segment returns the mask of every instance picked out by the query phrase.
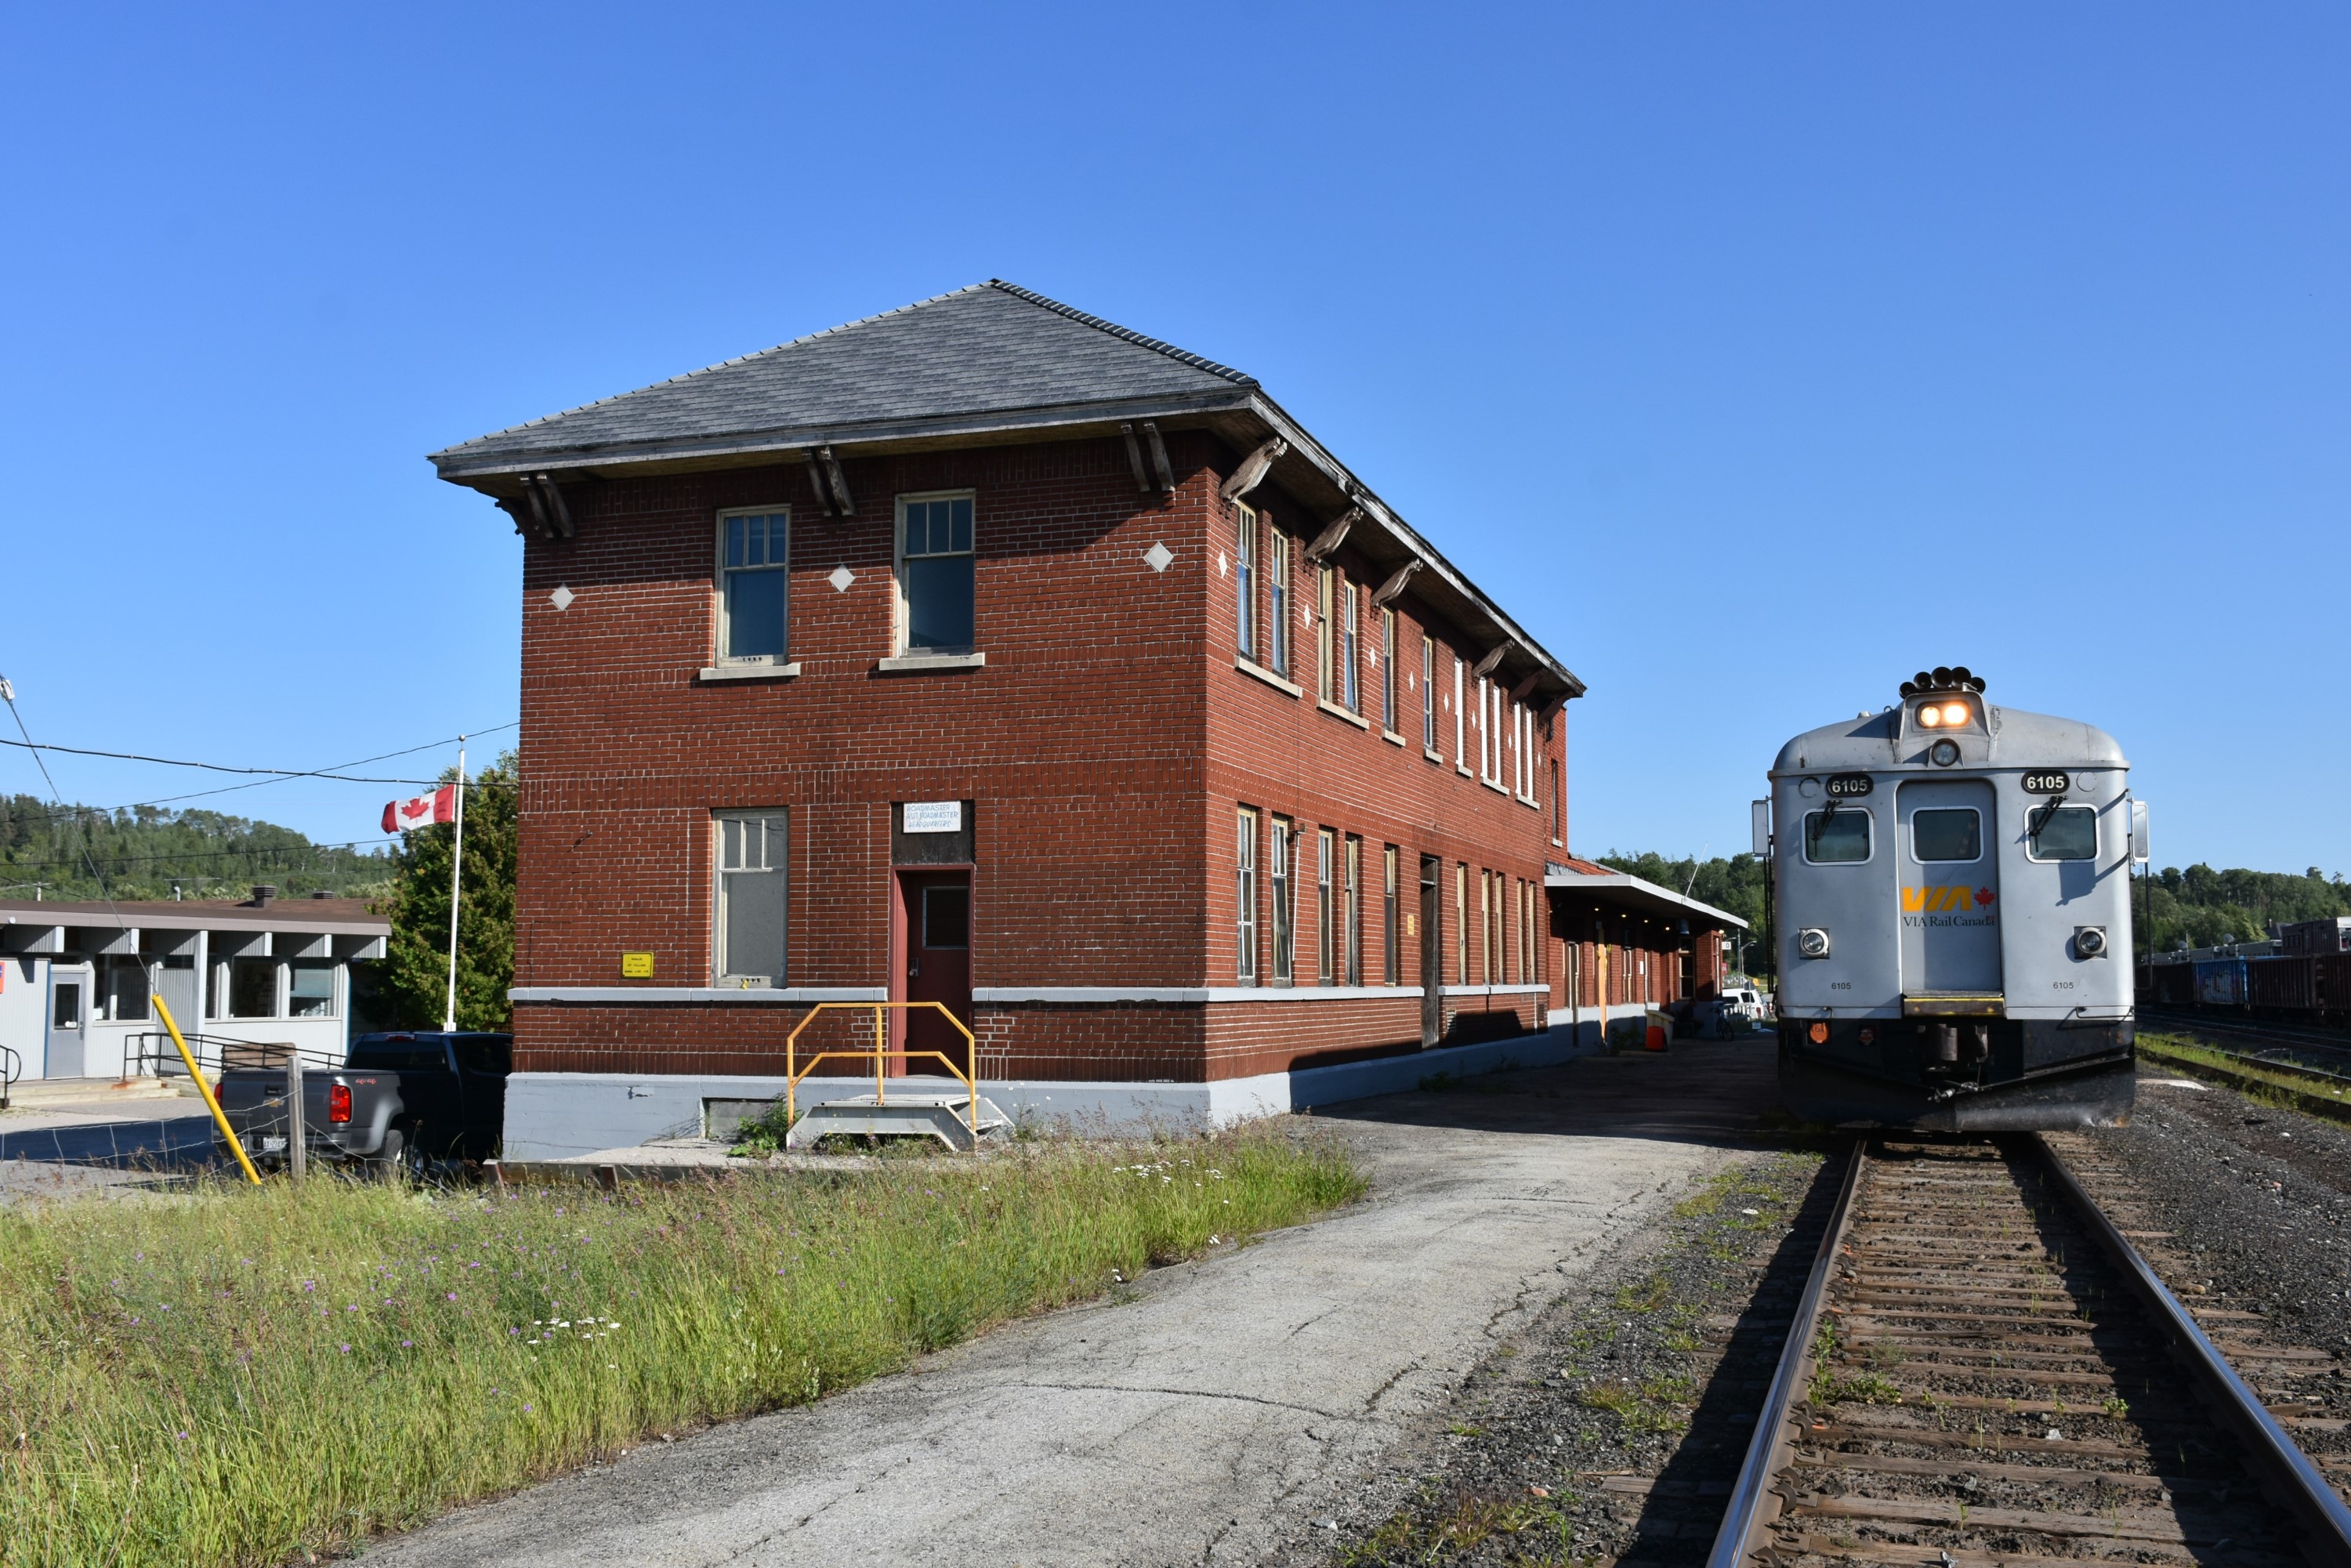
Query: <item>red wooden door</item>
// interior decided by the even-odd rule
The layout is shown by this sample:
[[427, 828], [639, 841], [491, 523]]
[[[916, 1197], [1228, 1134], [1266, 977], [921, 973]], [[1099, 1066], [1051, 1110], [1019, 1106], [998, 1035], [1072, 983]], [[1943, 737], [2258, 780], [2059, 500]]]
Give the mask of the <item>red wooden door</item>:
[[[969, 872], [900, 872], [904, 925], [903, 996], [906, 1000], [941, 1002], [968, 1027], [971, 1017], [971, 891]], [[908, 1011], [904, 1039], [908, 1052], [936, 1051], [966, 1071], [971, 1070], [970, 1051], [962, 1032], [930, 1008]], [[946, 1070], [935, 1058], [909, 1056], [904, 1069], [913, 1074], [944, 1074]]]

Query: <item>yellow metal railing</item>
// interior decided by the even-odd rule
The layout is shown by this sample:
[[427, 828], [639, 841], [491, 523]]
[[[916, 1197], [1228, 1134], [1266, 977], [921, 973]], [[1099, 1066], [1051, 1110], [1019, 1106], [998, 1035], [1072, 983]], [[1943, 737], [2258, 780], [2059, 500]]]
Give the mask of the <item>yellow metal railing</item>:
[[[877, 1104], [886, 1104], [886, 1082], [889, 1061], [893, 1056], [906, 1060], [925, 1057], [937, 1061], [966, 1088], [968, 1106], [967, 1123], [976, 1152], [978, 1135], [976, 1078], [976, 1040], [967, 1027], [943, 1003], [934, 1000], [913, 1001], [817, 1002], [787, 1038], [787, 1109], [789, 1121], [797, 1121], [797, 1087], [821, 1061], [833, 1059], [872, 1060], [875, 1074]], [[970, 1071], [956, 1064], [946, 1053], [937, 1051], [890, 1050], [885, 1036], [885, 1014], [891, 1009], [935, 1009], [966, 1038]], [[872, 1010], [874, 1047], [869, 1051], [828, 1050], [811, 1055], [805, 1069], [799, 1066], [796, 1043], [800, 1034], [824, 1012], [837, 1009], [869, 1009]]]

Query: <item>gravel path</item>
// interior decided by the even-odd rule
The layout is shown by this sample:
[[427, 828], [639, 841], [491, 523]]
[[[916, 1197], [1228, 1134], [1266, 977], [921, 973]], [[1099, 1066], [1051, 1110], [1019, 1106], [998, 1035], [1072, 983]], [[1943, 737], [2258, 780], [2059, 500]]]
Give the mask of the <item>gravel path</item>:
[[1698, 1182], [1680, 1194], [1666, 1223], [1630, 1239], [1584, 1283], [1507, 1341], [1343, 1506], [1318, 1522], [1323, 1534], [1268, 1560], [1282, 1565], [1338, 1564], [1350, 1568], [1609, 1562], [1665, 1565], [1702, 1563], [1717, 1529], [1828, 1210], [1840, 1165], [1786, 1148]]

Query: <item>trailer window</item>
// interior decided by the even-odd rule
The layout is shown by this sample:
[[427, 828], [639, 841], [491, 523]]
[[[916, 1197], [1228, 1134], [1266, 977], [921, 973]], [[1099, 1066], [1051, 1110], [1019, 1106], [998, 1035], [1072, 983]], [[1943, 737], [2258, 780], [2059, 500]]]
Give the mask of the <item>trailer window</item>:
[[1919, 862], [1970, 862], [1980, 859], [1980, 815], [1972, 808], [1918, 810], [1912, 814], [1913, 857]]
[[2096, 811], [2090, 806], [2059, 806], [2053, 810], [2043, 808], [2034, 811], [2032, 818], [2034, 827], [2029, 844], [2030, 858], [2039, 861], [2093, 861], [2096, 854]]
[[1866, 862], [1871, 855], [1871, 814], [1865, 810], [1850, 809], [1833, 812], [1816, 811], [1807, 813], [1804, 820], [1804, 858], [1812, 863], [1846, 863]]

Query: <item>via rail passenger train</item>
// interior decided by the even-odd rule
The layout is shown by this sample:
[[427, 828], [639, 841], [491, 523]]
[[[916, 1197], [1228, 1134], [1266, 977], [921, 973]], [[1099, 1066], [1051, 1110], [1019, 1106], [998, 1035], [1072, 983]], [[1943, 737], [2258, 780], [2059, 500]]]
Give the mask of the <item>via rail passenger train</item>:
[[2147, 809], [2128, 793], [2126, 759], [2114, 738], [2087, 724], [1987, 705], [1984, 680], [1959, 666], [1920, 673], [1885, 710], [1806, 732], [1785, 744], [1771, 769], [1771, 800], [1757, 803], [1759, 845], [1773, 861], [1779, 988], [1780, 1077], [1789, 1111], [1809, 1122], [1953, 1132], [2033, 1131], [2122, 1124], [2135, 1102], [2130, 867], [2147, 859]]

